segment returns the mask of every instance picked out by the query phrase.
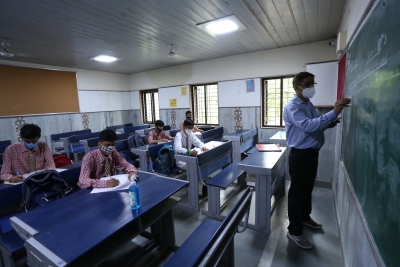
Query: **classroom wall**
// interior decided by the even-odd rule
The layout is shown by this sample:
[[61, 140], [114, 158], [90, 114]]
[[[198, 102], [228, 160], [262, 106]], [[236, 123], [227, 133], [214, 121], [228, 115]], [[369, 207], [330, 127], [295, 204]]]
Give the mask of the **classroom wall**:
[[177, 86], [187, 84], [194, 84], [253, 78], [279, 76], [289, 74], [293, 74], [304, 70], [304, 65], [309, 63], [336, 60], [336, 55], [335, 48], [328, 45], [330, 40], [262, 51], [209, 60], [165, 68], [133, 74], [129, 74], [129, 86], [130, 90], [156, 89], [154, 88]]
[[139, 92], [128, 92], [128, 75], [59, 67], [44, 65], [3, 60], [0, 59], [0, 64], [38, 68], [44, 68], [65, 70], [77, 72], [77, 85], [81, 112], [77, 113], [35, 116], [0, 117], [0, 140], [10, 140], [14, 143], [18, 142], [18, 135], [20, 127], [25, 123], [33, 123], [39, 125], [42, 130], [42, 136], [51, 146], [50, 135], [53, 134], [90, 128], [94, 132], [101, 131], [107, 126], [129, 123], [137, 124], [141, 124]]
[[[371, 267], [378, 266], [382, 266], [378, 259], [380, 255], [373, 242], [368, 236], [363, 224], [365, 220], [361, 211], [357, 207], [356, 195], [353, 193], [351, 181], [346, 178], [345, 172], [340, 159], [342, 129], [340, 124], [336, 130], [336, 134], [334, 166], [332, 186], [333, 190], [340, 233], [342, 250], [345, 262], [345, 266], [367, 266]], [[375, 0], [347, 0], [342, 21], [338, 31], [347, 31], [347, 45], [356, 33], [358, 25], [362, 25], [363, 16], [368, 8], [374, 4]]]

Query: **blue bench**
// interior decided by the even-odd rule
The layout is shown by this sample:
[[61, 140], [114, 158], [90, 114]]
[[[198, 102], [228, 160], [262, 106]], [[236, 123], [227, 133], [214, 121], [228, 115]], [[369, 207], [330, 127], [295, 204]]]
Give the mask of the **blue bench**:
[[171, 126], [169, 125], [165, 125], [164, 127], [163, 125], [163, 130], [166, 131], [171, 130]]
[[[206, 215], [218, 218], [223, 218], [221, 212], [225, 207], [228, 202], [239, 190], [247, 185], [245, 180], [248, 174], [244, 171], [239, 169], [236, 162], [232, 162], [232, 163], [210, 179], [206, 182], [208, 193], [208, 211], [202, 210], [202, 213]], [[220, 190], [225, 190], [236, 180], [238, 180], [237, 186], [233, 192], [226, 198], [224, 203], [221, 206], [220, 195]]]
[[[183, 266], [187, 267], [202, 266], [234, 266], [234, 235], [238, 232], [243, 232], [246, 228], [252, 197], [252, 190], [248, 187], [237, 203], [227, 216], [222, 222], [215, 221], [208, 218], [204, 220], [172, 256], [168, 260], [164, 265], [164, 267], [172, 267]], [[238, 228], [244, 216], [246, 216], [244, 229], [238, 230]]]
[[246, 154], [250, 154], [254, 152], [256, 149], [255, 144], [256, 146], [257, 140], [257, 128], [254, 128], [254, 129], [248, 132], [241, 135], [241, 152]]
[[222, 141], [223, 131], [223, 127], [219, 127], [208, 131], [203, 132], [202, 135], [202, 142], [205, 143], [209, 142], [210, 141]]
[[232, 141], [233, 145], [233, 160], [236, 162], [240, 162], [242, 159], [242, 153], [244, 157], [245, 156], [254, 152], [256, 149], [255, 145], [257, 144], [257, 139], [258, 135], [257, 128], [255, 128], [251, 130], [242, 130], [236, 131], [224, 136], [223, 137], [224, 140], [228, 140]]
[[99, 136], [99, 132], [93, 132], [95, 133], [90, 133], [75, 135], [71, 136], [67, 138], [61, 138], [64, 142], [64, 151], [67, 151], [69, 155], [69, 153], [73, 153], [74, 155], [74, 161], [77, 162], [78, 160], [78, 154], [80, 153], [84, 153], [85, 151], [84, 145], [80, 144], [80, 140], [84, 140], [94, 138]]
[[[4, 215], [0, 218], [0, 225], [1, 229], [0, 240], [0, 248], [3, 261], [6, 267], [14, 267], [16, 262], [21, 261], [26, 261], [26, 251], [24, 245], [24, 241], [12, 228], [10, 222], [10, 218], [16, 215], [18, 212], [11, 212], [11, 213]], [[69, 185], [75, 187], [80, 175], [81, 163], [75, 163], [68, 166], [62, 167], [68, 170], [59, 173], [62, 177], [67, 183]], [[22, 184], [18, 185], [10, 185], [10, 190], [3, 190], [8, 192], [10, 194], [15, 194], [14, 189], [19, 189], [18, 192], [21, 192]], [[14, 197], [14, 201], [19, 203], [23, 199], [21, 194]], [[7, 194], [5, 194], [0, 197], [7, 197]], [[0, 200], [3, 202], [3, 199]]]
[[58, 152], [65, 149], [64, 146], [60, 147], [55, 147], [55, 144], [59, 142], [62, 142], [61, 138], [66, 138], [73, 135], [85, 134], [86, 133], [91, 133], [91, 129], [87, 129], [87, 130], [74, 131], [57, 134], [52, 134], [51, 136], [51, 140], [53, 151]]
[[0, 170], [1, 170], [3, 163], [3, 153], [1, 153], [0, 156]]
[[121, 129], [126, 127], [130, 127], [134, 125], [132, 123], [128, 123], [128, 124], [117, 125], [111, 126], [107, 126], [106, 129], [110, 129], [116, 131], [117, 129]]
[[136, 166], [140, 166], [139, 161], [135, 160], [136, 159], [131, 159], [131, 153], [130, 149], [128, 145], [127, 139], [123, 139], [125, 140], [118, 140], [115, 145], [115, 149], [119, 152], [119, 154], [127, 160], [127, 162]]
[[126, 133], [132, 133], [138, 130], [149, 128], [150, 128], [150, 125], [136, 125], [138, 126], [124, 127], [123, 129], [125, 134]]
[[4, 141], [0, 141], [0, 147], [3, 146], [7, 146], [11, 145], [11, 141], [9, 140], [2, 140]]
[[181, 129], [173, 129], [175, 130], [170, 130], [169, 134], [171, 135], [169, 136], [175, 137], [176, 135], [180, 130]]

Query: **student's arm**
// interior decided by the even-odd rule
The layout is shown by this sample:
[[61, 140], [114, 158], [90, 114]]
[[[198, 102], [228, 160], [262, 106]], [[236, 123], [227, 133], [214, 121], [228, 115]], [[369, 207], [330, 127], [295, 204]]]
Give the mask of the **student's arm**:
[[12, 172], [12, 152], [10, 146], [5, 149], [3, 156], [3, 164], [1, 170], [0, 176], [1, 180], [9, 182], [11, 182], [11, 180], [14, 176], [14, 174]]
[[157, 143], [158, 142], [154, 140], [154, 130], [150, 132], [149, 135], [148, 140], [149, 144], [153, 143]]
[[54, 164], [54, 159], [50, 150], [47, 144], [43, 142], [43, 148], [42, 146], [43, 152], [43, 156], [45, 161], [44, 164], [44, 169], [49, 170], [56, 169], [55, 162]]
[[78, 186], [83, 189], [86, 188], [92, 187], [97, 188], [103, 188], [107, 187], [107, 181], [103, 180], [100, 180], [101, 177], [95, 177], [95, 179], [91, 179], [91, 175], [95, 173], [96, 167], [100, 167], [99, 166], [95, 166], [96, 163], [94, 159], [91, 154], [87, 154], [83, 159], [82, 162], [80, 175], [78, 183]]
[[187, 149], [182, 147], [182, 134], [184, 133], [180, 132], [176, 134], [174, 144], [174, 152], [180, 154], [186, 154]]
[[113, 160], [116, 168], [117, 169], [126, 173], [130, 173], [133, 172], [137, 175], [137, 171], [136, 167], [126, 161], [126, 159], [119, 154], [118, 151], [114, 150], [112, 153]]
[[195, 147], [202, 148], [206, 145], [200, 141], [195, 134], [191, 133], [191, 134], [192, 143]]

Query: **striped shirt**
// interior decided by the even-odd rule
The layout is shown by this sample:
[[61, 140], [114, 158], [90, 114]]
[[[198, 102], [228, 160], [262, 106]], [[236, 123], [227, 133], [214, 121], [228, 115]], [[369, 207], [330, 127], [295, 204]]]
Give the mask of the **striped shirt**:
[[158, 140], [167, 139], [172, 140], [173, 138], [168, 134], [164, 131], [161, 131], [158, 135], [157, 132], [154, 130], [149, 133], [148, 143], [152, 143], [153, 140]]
[[104, 156], [100, 149], [95, 149], [97, 150], [92, 151], [85, 155], [82, 161], [81, 170], [78, 185], [81, 188], [95, 187], [96, 188], [106, 187], [106, 180], [100, 180], [100, 178], [107, 176], [105, 170], [105, 159], [108, 158], [109, 160], [111, 174], [115, 173], [115, 169], [128, 173], [133, 172], [137, 173], [137, 169], [133, 165], [129, 163], [115, 150], [108, 156]]
[[[19, 144], [14, 144], [7, 147], [3, 155], [3, 164], [0, 177], [2, 181], [8, 181], [17, 174], [17, 172], [21, 175], [25, 174], [30, 173], [29, 168], [29, 152], [30, 150], [26, 148], [24, 144], [18, 143]], [[41, 170], [45, 169], [48, 170], [52, 169], [56, 169], [52, 154], [48, 146], [45, 142], [39, 142], [37, 146], [32, 150], [35, 160], [36, 170]]]

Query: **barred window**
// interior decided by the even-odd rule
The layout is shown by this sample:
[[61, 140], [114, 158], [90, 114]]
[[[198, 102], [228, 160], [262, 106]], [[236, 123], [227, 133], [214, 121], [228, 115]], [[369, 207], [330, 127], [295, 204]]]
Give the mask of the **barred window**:
[[142, 111], [143, 123], [155, 123], [156, 120], [159, 120], [160, 116], [159, 115], [159, 110], [158, 91], [156, 90], [148, 90], [144, 91], [139, 92], [141, 93]]
[[283, 110], [288, 101], [292, 98], [295, 93], [293, 88], [292, 81], [294, 76], [289, 77], [285, 77], [262, 79], [263, 88], [262, 91], [262, 127], [275, 127], [273, 126], [281, 127], [285, 125], [283, 117]]
[[218, 84], [208, 84], [206, 85], [200, 85], [192, 86], [192, 106], [193, 114], [192, 118], [193, 118], [195, 124], [219, 125], [218, 116]]

